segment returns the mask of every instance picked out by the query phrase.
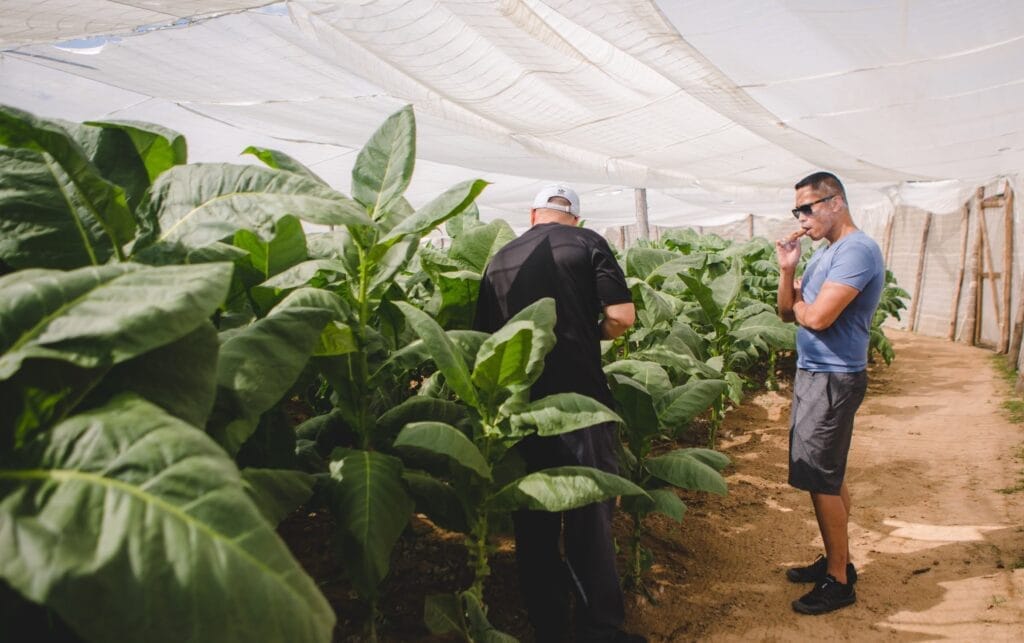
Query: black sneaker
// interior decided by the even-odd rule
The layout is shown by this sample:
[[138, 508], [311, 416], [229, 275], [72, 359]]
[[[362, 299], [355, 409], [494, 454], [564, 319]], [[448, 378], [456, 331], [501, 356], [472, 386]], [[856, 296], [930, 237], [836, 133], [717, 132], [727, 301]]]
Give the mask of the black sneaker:
[[826, 574], [825, 578], [816, 585], [811, 591], [792, 603], [793, 609], [800, 613], [814, 615], [826, 613], [853, 604], [856, 600], [856, 596], [853, 583], [841, 584], [830, 575]]
[[[796, 567], [788, 569], [786, 573], [787, 578], [790, 582], [797, 583], [807, 583], [818, 582], [824, 579], [827, 574], [827, 559], [824, 555], [819, 555], [812, 564], [802, 567]], [[853, 563], [848, 563], [846, 568], [847, 582], [852, 585], [857, 582], [857, 572]]]

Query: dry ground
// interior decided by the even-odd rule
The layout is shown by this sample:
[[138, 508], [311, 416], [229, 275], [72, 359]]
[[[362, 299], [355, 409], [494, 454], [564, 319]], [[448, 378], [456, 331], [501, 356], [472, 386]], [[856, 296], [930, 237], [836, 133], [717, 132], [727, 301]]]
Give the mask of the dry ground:
[[[873, 368], [868, 395], [857, 417], [847, 479], [852, 493], [851, 548], [860, 575], [856, 605], [819, 617], [796, 615], [789, 604], [809, 587], [790, 584], [784, 578], [785, 567], [810, 561], [822, 549], [807, 495], [786, 486], [789, 391], [760, 394], [726, 417], [720, 448], [734, 460], [728, 472], [731, 493], [726, 498], [686, 494], [690, 510], [681, 526], [654, 516], [646, 543], [657, 561], [647, 577], [653, 600], [630, 594], [627, 610], [627, 628], [647, 635], [653, 643], [683, 641], [797, 641], [820, 640], [881, 641], [1024, 641], [1024, 489], [1005, 493], [1024, 486], [1024, 426], [1010, 423], [1000, 404], [1010, 390], [992, 366], [990, 352], [940, 340], [890, 331], [898, 355], [892, 366]], [[422, 627], [422, 595], [466, 586], [469, 578], [457, 535], [440, 533], [421, 520], [400, 542], [381, 605], [385, 617], [379, 629], [383, 641], [434, 641]], [[339, 614], [338, 641], [364, 640], [363, 613], [326, 548], [327, 518], [302, 515], [282, 524], [282, 533], [321, 586]], [[508, 541], [494, 558], [487, 596], [495, 626], [529, 641]], [[624, 539], [628, 522], [619, 515], [616, 530]]]

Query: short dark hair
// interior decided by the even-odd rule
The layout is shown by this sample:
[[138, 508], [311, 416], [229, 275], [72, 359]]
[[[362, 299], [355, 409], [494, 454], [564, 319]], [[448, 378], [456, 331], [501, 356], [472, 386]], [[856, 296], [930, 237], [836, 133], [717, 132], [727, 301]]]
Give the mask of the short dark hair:
[[823, 186], [827, 186], [836, 192], [842, 195], [843, 201], [848, 203], [844, 187], [839, 179], [834, 174], [824, 171], [820, 171], [811, 174], [800, 180], [794, 187], [795, 191], [805, 187], [810, 187], [816, 191], [821, 191]]

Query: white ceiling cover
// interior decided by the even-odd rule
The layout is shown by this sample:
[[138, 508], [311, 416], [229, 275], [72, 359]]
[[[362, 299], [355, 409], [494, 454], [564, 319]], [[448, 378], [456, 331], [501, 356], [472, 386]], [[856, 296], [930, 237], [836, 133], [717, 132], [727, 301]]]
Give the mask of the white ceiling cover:
[[794, 181], [816, 169], [831, 169], [847, 182], [855, 208], [911, 203], [940, 213], [953, 212], [979, 181], [1020, 173], [1024, 159], [1024, 2], [934, 0], [714, 0], [562, 0], [293, 2], [193, 1], [6, 0], [0, 25], [0, 101], [50, 117], [152, 120], [187, 134], [193, 160], [247, 161], [236, 156], [249, 143], [287, 150], [344, 191], [355, 151], [387, 115], [409, 102], [417, 109], [419, 163], [410, 196], [414, 203], [465, 177], [481, 176], [493, 183], [479, 200], [485, 217], [502, 216], [521, 225], [533, 191], [550, 180], [573, 181], [581, 188], [584, 216], [602, 225], [629, 223], [633, 216], [633, 187], [649, 187], [651, 222], [709, 224], [746, 215], [788, 216]]

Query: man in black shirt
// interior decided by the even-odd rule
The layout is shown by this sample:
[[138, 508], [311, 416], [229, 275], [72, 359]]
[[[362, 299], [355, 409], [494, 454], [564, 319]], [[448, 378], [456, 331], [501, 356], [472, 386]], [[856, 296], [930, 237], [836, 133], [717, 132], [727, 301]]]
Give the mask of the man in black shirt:
[[[578, 195], [568, 187], [557, 185], [544, 188], [535, 198], [531, 212], [531, 229], [501, 249], [491, 260], [481, 280], [475, 327], [493, 333], [527, 305], [549, 296], [556, 301], [555, 345], [546, 358], [544, 371], [531, 389], [531, 400], [562, 392], [579, 392], [612, 407], [613, 401], [601, 364], [600, 340], [617, 338], [633, 324], [636, 314], [624, 275], [605, 239], [595, 232], [577, 227], [580, 212]], [[624, 610], [611, 533], [612, 500], [561, 513], [522, 511], [513, 514], [520, 583], [538, 642], [566, 640], [569, 586], [576, 586], [576, 640], [582, 642], [640, 642], [644, 638], [621, 631]], [[530, 471], [559, 466], [584, 465], [617, 474], [615, 425], [609, 422], [555, 437], [528, 436], [518, 446]], [[564, 535], [565, 563], [561, 558], [559, 540]]]

